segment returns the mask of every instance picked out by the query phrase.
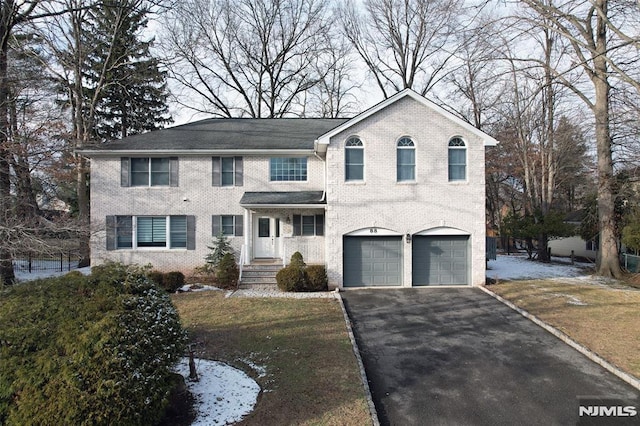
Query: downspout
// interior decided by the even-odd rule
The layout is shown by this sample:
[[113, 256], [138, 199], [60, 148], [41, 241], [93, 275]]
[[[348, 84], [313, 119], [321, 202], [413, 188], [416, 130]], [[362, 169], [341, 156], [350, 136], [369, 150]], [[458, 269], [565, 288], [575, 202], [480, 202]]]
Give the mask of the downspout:
[[322, 202], [324, 202], [326, 198], [327, 184], [327, 178], [328, 174], [327, 169], [327, 161], [318, 155], [317, 150], [318, 142], [316, 139], [314, 142], [314, 156], [320, 160], [323, 161], [324, 165], [324, 187], [322, 196], [320, 200]]

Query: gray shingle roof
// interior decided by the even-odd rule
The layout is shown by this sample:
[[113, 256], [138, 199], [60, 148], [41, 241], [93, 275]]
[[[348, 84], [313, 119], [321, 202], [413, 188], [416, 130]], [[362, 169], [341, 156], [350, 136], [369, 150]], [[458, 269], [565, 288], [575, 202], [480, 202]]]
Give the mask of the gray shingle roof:
[[275, 119], [257, 119], [236, 118], [232, 119], [207, 119], [174, 127], [132, 136], [100, 145], [94, 149], [101, 151], [142, 150], [243, 150], [268, 149], [313, 149], [314, 141], [320, 136], [347, 121], [348, 119], [283, 118]]
[[267, 205], [284, 205], [323, 204], [327, 202], [322, 199], [323, 195], [323, 191], [292, 191], [290, 192], [245, 192], [240, 201], [240, 205], [258, 205], [262, 204]]

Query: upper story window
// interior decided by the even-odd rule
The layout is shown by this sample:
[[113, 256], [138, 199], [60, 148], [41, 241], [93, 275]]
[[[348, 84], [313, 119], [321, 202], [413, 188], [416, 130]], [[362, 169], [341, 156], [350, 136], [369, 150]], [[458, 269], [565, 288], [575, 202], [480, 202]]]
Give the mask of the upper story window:
[[301, 157], [299, 158], [270, 158], [270, 181], [307, 181], [307, 157]]
[[462, 181], [466, 180], [466, 146], [464, 141], [460, 137], [455, 137], [449, 141], [448, 148], [448, 175], [449, 181]]
[[408, 137], [402, 137], [397, 144], [397, 182], [410, 181], [415, 181], [415, 143]]
[[243, 157], [212, 157], [212, 171], [213, 169], [212, 182], [212, 186], [225, 186], [229, 187], [234, 186], [243, 186]]
[[121, 186], [178, 186], [178, 157], [172, 157], [148, 158], [150, 157], [138, 158], [123, 157], [121, 160]]
[[360, 181], [364, 180], [364, 147], [362, 141], [357, 137], [350, 137], [345, 144], [345, 181]]

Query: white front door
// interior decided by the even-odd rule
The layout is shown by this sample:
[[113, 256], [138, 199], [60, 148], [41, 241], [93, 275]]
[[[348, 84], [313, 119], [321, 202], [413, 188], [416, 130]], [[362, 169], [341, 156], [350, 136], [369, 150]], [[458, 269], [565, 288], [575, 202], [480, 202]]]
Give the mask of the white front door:
[[279, 219], [263, 216], [257, 216], [254, 226], [254, 258], [273, 258], [277, 256], [279, 241], [279, 223]]

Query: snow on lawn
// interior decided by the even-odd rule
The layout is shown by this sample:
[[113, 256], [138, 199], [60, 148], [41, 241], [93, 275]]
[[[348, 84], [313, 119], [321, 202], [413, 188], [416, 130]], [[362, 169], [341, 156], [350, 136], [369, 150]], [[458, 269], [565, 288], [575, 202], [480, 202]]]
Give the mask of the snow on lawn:
[[243, 372], [228, 365], [220, 362], [201, 359], [196, 359], [196, 368], [199, 378], [198, 382], [189, 380], [189, 373], [188, 358], [183, 358], [177, 366], [176, 372], [184, 376], [187, 387], [195, 400], [194, 408], [197, 417], [191, 426], [220, 425], [225, 425], [237, 422], [252, 411], [256, 403], [260, 388], [257, 383]]
[[[18, 282], [23, 282], [52, 277], [65, 275], [71, 272], [66, 270], [62, 271], [56, 271], [54, 268], [46, 270], [34, 270], [31, 272], [22, 268], [14, 268], [15, 277]], [[78, 271], [85, 275], [89, 275], [91, 271], [89, 266], [84, 268], [74, 269], [70, 271]]]
[[489, 261], [486, 273], [486, 277], [498, 280], [539, 279], [584, 276], [587, 272], [586, 270], [591, 264], [576, 263], [575, 265], [557, 263], [559, 259], [552, 259], [554, 263], [545, 263], [529, 260], [527, 259], [526, 255], [498, 255], [496, 260]]

